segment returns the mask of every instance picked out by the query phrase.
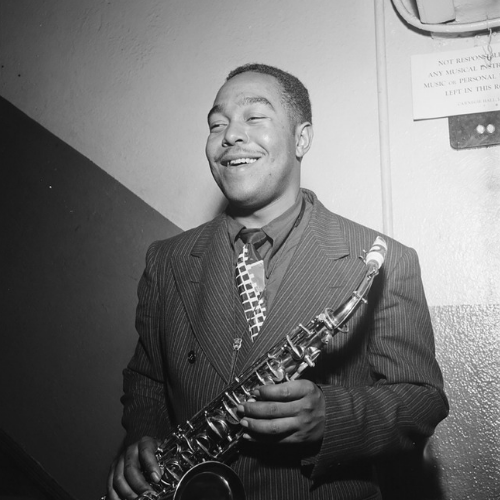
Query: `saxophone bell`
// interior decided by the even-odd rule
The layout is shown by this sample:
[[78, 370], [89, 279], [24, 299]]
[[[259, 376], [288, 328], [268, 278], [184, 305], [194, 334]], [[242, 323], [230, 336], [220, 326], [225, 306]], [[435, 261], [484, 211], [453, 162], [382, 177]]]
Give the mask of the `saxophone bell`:
[[228, 466], [221, 462], [211, 461], [206, 461], [196, 465], [192, 468], [183, 476], [178, 485], [172, 500], [246, 500], [243, 484], [237, 474]]

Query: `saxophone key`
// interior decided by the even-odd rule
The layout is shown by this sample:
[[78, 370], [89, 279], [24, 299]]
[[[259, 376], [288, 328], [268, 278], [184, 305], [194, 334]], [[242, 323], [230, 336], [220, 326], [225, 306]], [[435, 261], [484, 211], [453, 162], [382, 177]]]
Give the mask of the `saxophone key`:
[[207, 418], [207, 423], [210, 428], [217, 437], [224, 440], [227, 436], [229, 431], [228, 426], [223, 416], [212, 416]]
[[[164, 472], [163, 476], [169, 475], [174, 481], [178, 482], [181, 478], [184, 473], [184, 471], [180, 464], [178, 460], [172, 459], [167, 461], [164, 467]], [[166, 483], [169, 484], [169, 482], [165, 480]]]
[[241, 389], [247, 397], [251, 397], [251, 392], [247, 389], [245, 385], [243, 385], [242, 384]]
[[[228, 400], [235, 405], [239, 404], [240, 402], [241, 401], [237, 400], [236, 395], [234, 392], [231, 393], [227, 391], [224, 392], [224, 393]], [[224, 405], [226, 405], [226, 403], [227, 402], [223, 401]]]
[[305, 327], [303, 324], [299, 324], [299, 327], [305, 332], [306, 332], [309, 337], [315, 334], [314, 333], [314, 332]]
[[223, 405], [225, 409], [227, 412], [226, 418], [229, 423], [235, 425], [239, 424], [239, 419], [236, 413], [236, 408], [235, 406], [231, 407], [227, 401], [223, 401]]
[[289, 335], [286, 336], [292, 357], [295, 361], [302, 361], [304, 357], [304, 350], [302, 346], [295, 346], [291, 339]]
[[315, 362], [313, 361], [309, 355], [305, 355], [304, 358], [305, 363], [310, 367], [314, 367], [315, 366]]
[[284, 370], [279, 361], [272, 359], [267, 362], [267, 366], [269, 370], [272, 375], [273, 381], [275, 383], [279, 383], [283, 381], [285, 377], [285, 373]]
[[190, 468], [196, 465], [195, 457], [194, 457], [193, 453], [189, 452], [190, 451], [186, 451], [182, 453], [181, 452], [180, 456], [182, 459]]
[[271, 374], [266, 373], [263, 375], [257, 371], [256, 370], [255, 374], [261, 385], [270, 385], [275, 384], [275, 382], [271, 376], [269, 375]]
[[[193, 446], [192, 440], [188, 438], [184, 433], [182, 436], [182, 438], [183, 440], [187, 446], [190, 451], [194, 451]], [[186, 451], [184, 447], [183, 449], [179, 444], [177, 447], [177, 453], [181, 453], [185, 451]]]
[[196, 439], [195, 437], [195, 441], [199, 449], [206, 455], [211, 458], [213, 458], [213, 456], [211, 452], [210, 451], [211, 441], [209, 437], [204, 433], [201, 433]]

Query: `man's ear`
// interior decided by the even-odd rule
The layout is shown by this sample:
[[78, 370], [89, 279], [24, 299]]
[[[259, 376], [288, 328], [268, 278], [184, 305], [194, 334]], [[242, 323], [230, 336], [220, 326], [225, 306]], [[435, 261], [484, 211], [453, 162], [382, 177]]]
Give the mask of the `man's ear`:
[[296, 157], [301, 158], [308, 152], [311, 146], [313, 138], [314, 133], [312, 124], [308, 122], [304, 122], [296, 126], [295, 132], [296, 144]]

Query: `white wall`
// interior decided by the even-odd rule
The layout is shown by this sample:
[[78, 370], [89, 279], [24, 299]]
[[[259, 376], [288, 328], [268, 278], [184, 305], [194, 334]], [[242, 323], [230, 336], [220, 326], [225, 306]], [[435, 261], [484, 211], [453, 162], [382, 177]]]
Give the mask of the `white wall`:
[[[315, 189], [328, 205], [374, 226], [380, 226], [377, 148], [377, 107], [376, 102], [373, 9], [360, 1], [336, 0], [334, 10], [329, 0], [314, 1], [314, 9], [300, 1], [274, 1], [230, 2], [223, 0], [163, 0], [104, 2], [100, 0], [35, 2], [23, 0], [2, 2], [1, 41], [4, 68], [0, 83], [0, 92], [6, 98], [100, 166], [180, 227], [187, 229], [211, 218], [218, 209], [221, 198], [212, 180], [204, 154], [204, 145], [207, 134], [206, 116], [217, 91], [230, 69], [247, 62], [264, 62], [279, 66], [301, 77], [312, 93], [316, 128], [316, 143], [304, 169], [304, 184]], [[352, 204], [366, 193], [359, 184], [371, 185], [370, 194], [359, 207]]]
[[[391, 163], [393, 181], [394, 229], [396, 237], [419, 250], [425, 283], [431, 305], [492, 304], [500, 303], [500, 280], [496, 270], [500, 269], [500, 251], [497, 243], [500, 239], [500, 147], [456, 151], [450, 145], [447, 118], [416, 122], [412, 120], [411, 55], [437, 53], [488, 45], [488, 35], [481, 34], [474, 37], [458, 38], [431, 37], [409, 30], [396, 16], [392, 8], [387, 8], [387, 47], [390, 112]], [[493, 41], [500, 40], [496, 33]]]

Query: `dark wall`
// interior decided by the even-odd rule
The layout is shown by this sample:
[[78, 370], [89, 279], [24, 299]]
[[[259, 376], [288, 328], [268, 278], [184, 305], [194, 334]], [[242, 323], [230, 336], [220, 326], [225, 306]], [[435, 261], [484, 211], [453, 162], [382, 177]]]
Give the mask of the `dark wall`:
[[123, 437], [120, 422], [121, 371], [132, 354], [136, 339], [134, 324], [137, 284], [143, 269], [146, 250], [150, 242], [177, 234], [180, 230], [101, 169], [4, 100], [0, 98], [0, 138], [2, 219], [2, 255], [0, 382], [0, 427], [27, 450], [66, 490], [79, 500], [95, 500], [103, 493], [108, 466]]

